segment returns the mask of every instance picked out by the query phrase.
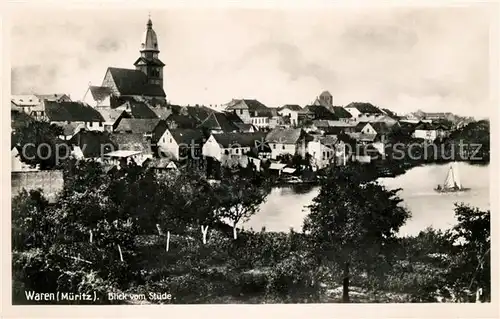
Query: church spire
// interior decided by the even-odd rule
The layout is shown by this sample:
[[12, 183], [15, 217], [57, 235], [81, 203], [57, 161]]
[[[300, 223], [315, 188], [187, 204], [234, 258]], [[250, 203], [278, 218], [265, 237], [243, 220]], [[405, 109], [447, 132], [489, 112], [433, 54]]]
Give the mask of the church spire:
[[158, 41], [156, 33], [153, 29], [151, 17], [149, 13], [147, 24], [147, 27], [143, 35], [141, 43], [140, 56], [138, 60], [134, 64], [137, 70], [141, 71], [147, 76], [149, 84], [154, 84], [159, 85], [163, 87], [163, 67], [166, 65], [158, 58], [159, 50]]

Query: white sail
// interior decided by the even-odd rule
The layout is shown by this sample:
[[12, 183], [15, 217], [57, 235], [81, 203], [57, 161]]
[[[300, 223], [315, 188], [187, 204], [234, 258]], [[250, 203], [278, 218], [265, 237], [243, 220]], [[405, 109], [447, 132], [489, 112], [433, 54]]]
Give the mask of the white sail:
[[459, 175], [458, 174], [458, 169], [454, 169], [454, 165], [452, 163], [449, 168], [443, 187], [446, 189], [450, 189], [456, 187], [462, 188]]

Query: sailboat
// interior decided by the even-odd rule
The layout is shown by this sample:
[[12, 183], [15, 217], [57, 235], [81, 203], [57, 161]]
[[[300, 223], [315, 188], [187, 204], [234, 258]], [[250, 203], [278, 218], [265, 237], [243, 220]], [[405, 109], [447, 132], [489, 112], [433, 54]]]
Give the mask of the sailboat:
[[464, 192], [470, 190], [470, 188], [464, 188], [461, 183], [458, 170], [458, 167], [455, 167], [455, 165], [451, 164], [448, 170], [448, 172], [445, 180], [443, 184], [444, 185], [438, 185], [436, 189], [434, 190], [440, 193], [460, 192]]

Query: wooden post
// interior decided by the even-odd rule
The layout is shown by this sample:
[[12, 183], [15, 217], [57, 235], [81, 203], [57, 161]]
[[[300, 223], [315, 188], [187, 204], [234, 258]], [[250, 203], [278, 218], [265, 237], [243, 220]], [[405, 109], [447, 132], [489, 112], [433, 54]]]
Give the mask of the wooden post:
[[122, 251], [120, 245], [117, 245], [118, 247], [119, 252], [120, 256], [120, 260], [123, 262], [124, 261], [123, 258]]
[[171, 231], [167, 231], [167, 237], [166, 250], [168, 253], [169, 249], [170, 233], [170, 232]]
[[208, 228], [210, 226], [203, 227], [205, 226], [201, 225], [201, 229], [203, 237], [203, 244], [206, 244], [207, 242], [207, 240], [206, 236], [207, 238]]
[[93, 234], [92, 230], [89, 230], [90, 236], [89, 242], [92, 243], [93, 241]]

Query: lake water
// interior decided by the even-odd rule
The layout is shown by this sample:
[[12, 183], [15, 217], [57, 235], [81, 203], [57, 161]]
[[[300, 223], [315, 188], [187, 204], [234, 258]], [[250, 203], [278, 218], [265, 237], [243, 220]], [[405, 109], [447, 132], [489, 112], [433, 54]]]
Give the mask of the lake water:
[[[399, 195], [404, 201], [404, 205], [411, 211], [412, 216], [400, 230], [400, 235], [414, 235], [429, 226], [441, 229], [451, 228], [456, 222], [453, 209], [456, 202], [462, 202], [481, 209], [490, 209], [490, 189], [489, 166], [476, 166], [465, 163], [457, 163], [463, 187], [471, 188], [470, 192], [458, 193], [435, 193], [434, 188], [439, 184], [443, 184], [449, 165], [430, 165], [414, 168], [395, 178], [380, 178], [379, 182], [390, 189], [402, 188]], [[301, 231], [303, 220], [309, 211], [305, 206], [311, 205], [313, 199], [318, 193], [318, 187], [299, 192], [289, 187], [274, 188], [265, 202], [261, 206], [260, 211], [247, 222], [243, 227], [258, 230], [265, 226], [268, 231], [288, 231], [291, 227], [297, 231]]]

